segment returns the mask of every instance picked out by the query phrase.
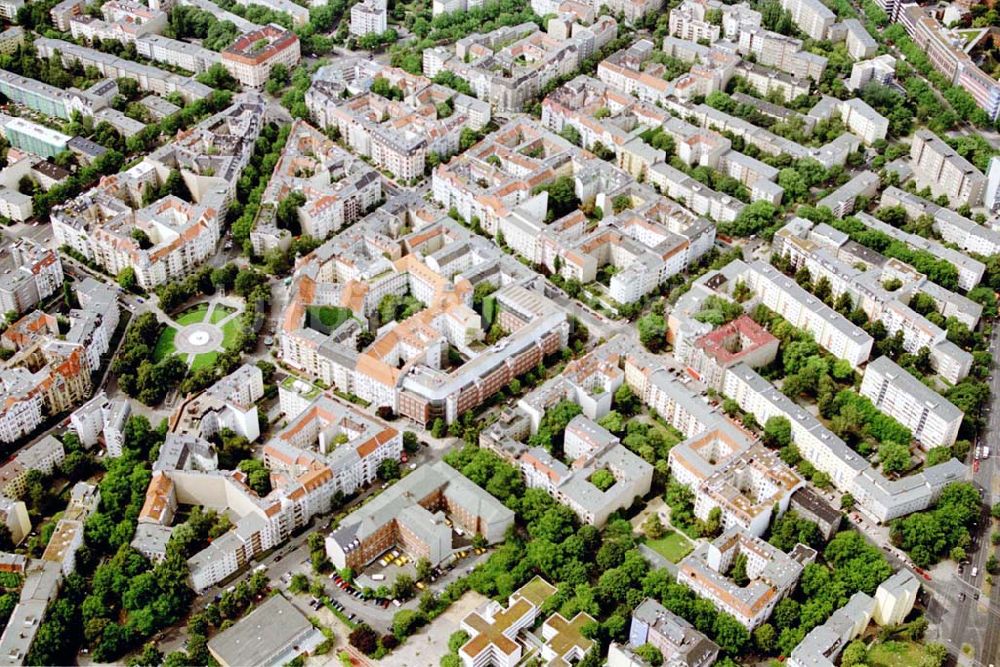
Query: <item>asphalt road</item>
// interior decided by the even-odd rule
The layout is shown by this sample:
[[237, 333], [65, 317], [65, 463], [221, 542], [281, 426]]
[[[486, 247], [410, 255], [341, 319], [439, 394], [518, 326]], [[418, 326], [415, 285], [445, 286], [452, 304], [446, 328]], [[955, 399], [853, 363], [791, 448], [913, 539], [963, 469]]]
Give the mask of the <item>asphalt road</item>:
[[[959, 656], [960, 663], [967, 659], [960, 651], [963, 644], [970, 644], [975, 650], [969, 663], [986, 667], [996, 663], [1000, 649], [1000, 585], [993, 585], [989, 600], [980, 594], [986, 576], [985, 565], [991, 551], [989, 507], [1000, 499], [1000, 478], [996, 475], [1000, 450], [1000, 366], [994, 361], [990, 383], [992, 399], [985, 416], [985, 423], [977, 443], [991, 447], [990, 457], [979, 461], [979, 469], [973, 473], [973, 482], [984, 490], [984, 508], [975, 533], [973, 546], [967, 550], [969, 563], [965, 565], [961, 574], [955, 574], [952, 587], [943, 592], [954, 617], [945, 642], [951, 652]], [[996, 358], [1000, 350], [1000, 329], [995, 329], [990, 348]], [[970, 466], [974, 460], [975, 448], [969, 458]], [[977, 570], [976, 577], [971, 576], [973, 569]]]

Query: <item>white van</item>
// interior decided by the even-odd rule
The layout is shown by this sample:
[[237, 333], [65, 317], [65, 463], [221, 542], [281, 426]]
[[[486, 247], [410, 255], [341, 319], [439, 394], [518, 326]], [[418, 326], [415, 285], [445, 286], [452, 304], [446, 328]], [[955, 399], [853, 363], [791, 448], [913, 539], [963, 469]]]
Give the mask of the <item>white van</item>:
[[384, 574], [373, 574], [371, 577], [373, 581], [384, 581], [386, 577], [385, 576]]
[[971, 573], [972, 578], [974, 578], [977, 576], [978, 572], [978, 568], [974, 566]]

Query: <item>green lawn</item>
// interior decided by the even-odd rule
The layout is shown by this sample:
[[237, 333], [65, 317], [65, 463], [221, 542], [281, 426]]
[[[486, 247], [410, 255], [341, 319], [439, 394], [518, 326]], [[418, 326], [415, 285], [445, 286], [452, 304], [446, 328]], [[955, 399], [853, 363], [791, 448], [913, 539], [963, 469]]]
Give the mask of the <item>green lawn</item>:
[[647, 540], [646, 545], [658, 553], [672, 562], [677, 563], [693, 550], [693, 546], [689, 540], [679, 533], [674, 531], [670, 531], [662, 538], [655, 540]]
[[196, 370], [203, 367], [211, 366], [215, 361], [218, 355], [218, 352], [209, 352], [196, 355], [192, 364], [191, 365], [191, 370]]
[[185, 310], [173, 319], [183, 326], [186, 326], [202, 322], [208, 310], [208, 303], [202, 303]]
[[166, 327], [163, 331], [155, 346], [153, 354], [155, 362], [160, 361], [176, 351], [174, 345], [174, 339], [177, 333], [176, 329], [172, 327]]
[[330, 333], [353, 316], [352, 310], [346, 308], [329, 306], [310, 306], [307, 310], [307, 317], [306, 326], [322, 333]]
[[240, 330], [241, 322], [241, 318], [234, 318], [225, 323], [222, 327], [223, 333], [223, 337], [222, 348], [228, 348], [233, 343], [234, 343]]
[[895, 641], [888, 641], [876, 645], [869, 649], [867, 663], [872, 667], [909, 667], [919, 664], [924, 652], [921, 645], [915, 642]]
[[230, 315], [236, 312], [236, 309], [220, 304], [216, 304], [210, 316], [210, 323], [216, 324]]

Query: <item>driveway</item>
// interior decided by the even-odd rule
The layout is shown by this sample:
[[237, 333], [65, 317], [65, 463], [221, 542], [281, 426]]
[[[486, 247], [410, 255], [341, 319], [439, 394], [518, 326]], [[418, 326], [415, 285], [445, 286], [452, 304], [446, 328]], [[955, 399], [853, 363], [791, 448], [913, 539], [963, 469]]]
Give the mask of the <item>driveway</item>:
[[444, 613], [407, 640], [391, 654], [377, 663], [384, 665], [405, 665], [409, 667], [435, 667], [439, 664], [441, 657], [448, 653], [448, 639], [452, 634], [460, 629], [461, 620], [489, 599], [473, 591], [469, 591], [447, 609]]

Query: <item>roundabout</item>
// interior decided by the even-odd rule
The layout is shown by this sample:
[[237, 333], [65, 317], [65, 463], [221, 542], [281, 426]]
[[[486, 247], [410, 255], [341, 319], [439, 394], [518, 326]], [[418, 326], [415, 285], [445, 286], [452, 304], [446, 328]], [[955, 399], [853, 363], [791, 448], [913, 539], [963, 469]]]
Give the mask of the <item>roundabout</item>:
[[154, 357], [157, 361], [171, 354], [177, 355], [194, 369], [211, 365], [217, 357], [219, 353], [236, 342], [240, 327], [240, 317], [241, 309], [236, 304], [228, 305], [217, 300], [210, 302], [203, 302], [190, 307], [171, 317], [156, 344]]
[[199, 323], [180, 328], [174, 338], [174, 346], [178, 352], [188, 354], [200, 354], [215, 351], [220, 347], [224, 337], [223, 331], [217, 326], [207, 323]]

